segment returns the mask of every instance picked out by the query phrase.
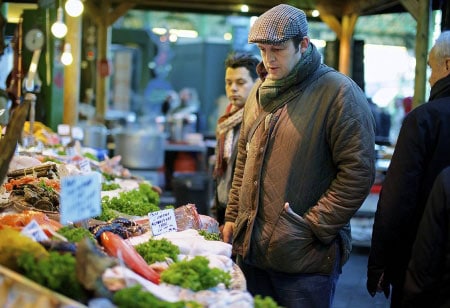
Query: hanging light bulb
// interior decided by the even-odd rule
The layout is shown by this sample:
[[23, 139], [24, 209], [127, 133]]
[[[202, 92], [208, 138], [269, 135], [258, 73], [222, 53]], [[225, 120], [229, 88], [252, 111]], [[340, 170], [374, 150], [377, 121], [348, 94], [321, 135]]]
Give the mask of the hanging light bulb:
[[61, 6], [57, 10], [57, 17], [56, 21], [51, 27], [51, 31], [53, 35], [57, 38], [63, 38], [67, 33], [67, 27], [64, 23], [63, 20], [63, 16], [64, 12]]
[[84, 6], [81, 0], [67, 0], [65, 4], [65, 9], [68, 15], [72, 17], [77, 17], [81, 15], [84, 9]]
[[73, 57], [71, 51], [71, 46], [69, 43], [65, 43], [64, 46], [63, 52], [61, 56], [61, 62], [66, 66], [71, 65], [73, 61]]

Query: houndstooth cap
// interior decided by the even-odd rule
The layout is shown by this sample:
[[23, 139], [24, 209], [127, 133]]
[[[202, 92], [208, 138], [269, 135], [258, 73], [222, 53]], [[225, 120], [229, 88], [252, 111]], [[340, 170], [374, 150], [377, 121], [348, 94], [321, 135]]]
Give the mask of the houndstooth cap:
[[280, 44], [292, 38], [300, 35], [302, 37], [308, 35], [308, 24], [306, 14], [302, 10], [286, 4], [280, 4], [270, 9], [264, 13], [255, 21], [250, 30], [248, 38], [248, 43], [256, 43], [271, 44], [275, 45]]

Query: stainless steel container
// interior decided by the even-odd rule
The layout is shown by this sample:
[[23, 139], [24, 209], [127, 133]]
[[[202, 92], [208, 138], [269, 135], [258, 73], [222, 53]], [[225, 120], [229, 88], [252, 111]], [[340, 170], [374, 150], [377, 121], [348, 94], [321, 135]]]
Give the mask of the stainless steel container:
[[82, 125], [84, 136], [83, 140], [83, 144], [85, 147], [89, 147], [101, 149], [106, 149], [107, 145], [107, 142], [108, 130], [105, 125], [99, 124], [86, 124]]
[[123, 158], [121, 161], [124, 167], [135, 169], [156, 169], [160, 167], [164, 164], [165, 142], [165, 138], [164, 134], [154, 130], [138, 129], [140, 130], [131, 130], [129, 129], [116, 132], [114, 136], [115, 144], [115, 155], [119, 155]]

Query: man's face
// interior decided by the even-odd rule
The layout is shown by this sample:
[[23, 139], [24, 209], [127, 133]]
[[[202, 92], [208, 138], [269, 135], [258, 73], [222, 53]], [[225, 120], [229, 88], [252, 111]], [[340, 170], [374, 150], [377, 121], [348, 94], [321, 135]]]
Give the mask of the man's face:
[[247, 68], [243, 67], [232, 68], [228, 67], [225, 74], [225, 85], [226, 95], [232, 105], [239, 108], [244, 105], [252, 87], [253, 87], [254, 83], [253, 79], [251, 77], [250, 73]]
[[449, 75], [450, 71], [450, 58], [441, 59], [436, 56], [436, 53], [435, 48], [432, 48], [429, 55], [428, 64], [431, 69], [431, 74], [428, 81], [429, 81], [430, 86], [433, 87], [436, 82], [441, 79]]
[[274, 80], [278, 80], [283, 78], [287, 76], [291, 71], [300, 59], [302, 50], [299, 45], [300, 50], [296, 50], [292, 41], [293, 40], [289, 40], [279, 45], [261, 44], [262, 43], [256, 44], [260, 50], [264, 65], [268, 73], [267, 78]]

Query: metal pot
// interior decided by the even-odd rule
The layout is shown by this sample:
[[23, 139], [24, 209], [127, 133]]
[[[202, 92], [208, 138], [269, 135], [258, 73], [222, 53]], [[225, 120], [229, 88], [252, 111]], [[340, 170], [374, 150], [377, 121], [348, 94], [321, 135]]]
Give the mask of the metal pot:
[[121, 161], [124, 167], [135, 169], [156, 169], [160, 167], [164, 164], [165, 142], [165, 136], [157, 131], [140, 129], [136, 131], [130, 130], [117, 131], [114, 137], [115, 143], [115, 155], [119, 155], [123, 158]]
[[107, 145], [107, 142], [108, 130], [105, 125], [99, 124], [86, 124], [82, 125], [84, 136], [83, 141], [83, 145], [86, 147], [90, 147], [100, 149], [106, 149]]

